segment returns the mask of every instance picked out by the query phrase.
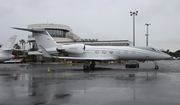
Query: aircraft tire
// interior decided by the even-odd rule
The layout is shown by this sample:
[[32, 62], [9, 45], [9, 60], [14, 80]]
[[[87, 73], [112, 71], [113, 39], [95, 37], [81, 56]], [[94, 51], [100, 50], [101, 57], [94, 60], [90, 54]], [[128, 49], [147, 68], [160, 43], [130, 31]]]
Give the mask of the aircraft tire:
[[83, 68], [84, 70], [88, 70], [89, 68], [89, 66], [84, 65]]
[[90, 67], [90, 69], [94, 69], [95, 65], [91, 64]]
[[157, 70], [160, 68], [156, 65], [155, 68]]
[[128, 68], [127, 64], [125, 67]]

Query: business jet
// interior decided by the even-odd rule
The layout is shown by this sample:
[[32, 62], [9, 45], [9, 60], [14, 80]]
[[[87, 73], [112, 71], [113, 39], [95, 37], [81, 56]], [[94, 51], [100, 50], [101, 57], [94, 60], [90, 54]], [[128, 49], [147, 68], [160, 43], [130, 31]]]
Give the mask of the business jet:
[[4, 62], [4, 61], [12, 59], [14, 56], [12, 54], [13, 47], [15, 43], [16, 39], [16, 37], [18, 36], [14, 35], [10, 37], [7, 41], [0, 49], [0, 62]]
[[43, 29], [37, 28], [33, 29], [15, 28], [14, 26], [14, 29], [23, 30], [32, 32], [36, 42], [38, 46], [41, 50], [42, 51], [44, 56], [46, 57], [53, 58], [67, 59], [76, 60], [80, 60], [85, 61], [83, 68], [84, 70], [93, 69], [94, 69], [95, 65], [96, 65], [95, 62], [101, 61], [105, 61], [124, 60], [150, 60], [154, 61], [155, 66], [155, 70], [159, 68], [157, 62], [155, 61], [160, 60], [162, 60], [170, 58], [171, 56], [167, 55], [169, 54], [164, 53], [159, 50], [155, 48], [149, 47], [141, 47], [121, 46], [92, 46], [79, 43], [75, 44], [59, 44], [54, 41], [54, 40], [46, 30], [42, 28]]

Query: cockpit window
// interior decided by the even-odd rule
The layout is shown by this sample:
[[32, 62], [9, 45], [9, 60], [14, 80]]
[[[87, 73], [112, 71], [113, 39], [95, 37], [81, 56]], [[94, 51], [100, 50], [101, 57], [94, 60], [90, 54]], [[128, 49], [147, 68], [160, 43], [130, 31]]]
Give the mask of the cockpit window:
[[153, 51], [160, 53], [161, 51], [155, 48], [152, 48], [152, 52]]
[[157, 51], [157, 50], [153, 48], [152, 47], [152, 51], [158, 52]]

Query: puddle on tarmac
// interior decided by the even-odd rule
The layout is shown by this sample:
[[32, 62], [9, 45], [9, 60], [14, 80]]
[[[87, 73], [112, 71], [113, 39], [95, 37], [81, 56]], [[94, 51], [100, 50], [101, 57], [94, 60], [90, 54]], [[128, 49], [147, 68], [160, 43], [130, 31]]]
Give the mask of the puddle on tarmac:
[[[122, 92], [122, 93], [126, 92], [131, 95], [131, 88], [133, 88], [133, 84], [138, 81], [147, 81], [146, 79], [147, 74], [145, 73], [120, 73], [112, 74], [104, 73], [106, 74], [100, 73], [85, 73], [82, 71], [64, 71], [66, 72], [50, 73], [39, 73], [33, 74], [29, 73], [23, 74], [5, 74], [0, 76], [0, 85], [1, 83], [0, 90], [1, 94], [0, 97], [2, 101], [6, 103], [8, 99], [26, 100], [28, 104], [29, 103], [37, 105], [40, 104], [57, 103], [60, 101], [65, 100], [62, 102], [67, 102], [71, 99], [79, 99], [76, 97], [83, 98], [84, 94], [85, 96], [89, 94], [88, 98], [89, 97], [92, 98], [95, 96], [91, 94], [95, 94], [99, 97], [103, 97], [102, 96], [97, 94], [102, 94], [103, 96], [107, 95], [111, 93], [115, 94], [117, 92]], [[152, 73], [148, 73], [148, 78], [156, 78], [157, 74]], [[127, 88], [124, 88], [128, 86], [131, 86]], [[121, 97], [118, 95], [114, 95], [119, 97]], [[81, 96], [78, 95], [83, 95]]]

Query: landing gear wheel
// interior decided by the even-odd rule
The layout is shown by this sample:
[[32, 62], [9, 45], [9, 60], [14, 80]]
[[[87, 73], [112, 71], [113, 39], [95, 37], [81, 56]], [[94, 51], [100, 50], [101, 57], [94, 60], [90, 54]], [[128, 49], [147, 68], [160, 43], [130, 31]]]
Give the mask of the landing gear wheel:
[[156, 70], [160, 68], [156, 65], [155, 68]]
[[155, 65], [155, 68], [156, 70], [160, 68], [159, 67], [157, 64], [157, 61], [153, 61]]
[[94, 64], [90, 64], [90, 69], [94, 69], [95, 65]]
[[89, 66], [84, 65], [83, 68], [84, 70], [88, 70], [89, 68]]
[[130, 67], [126, 65], [125, 67], [128, 68]]

